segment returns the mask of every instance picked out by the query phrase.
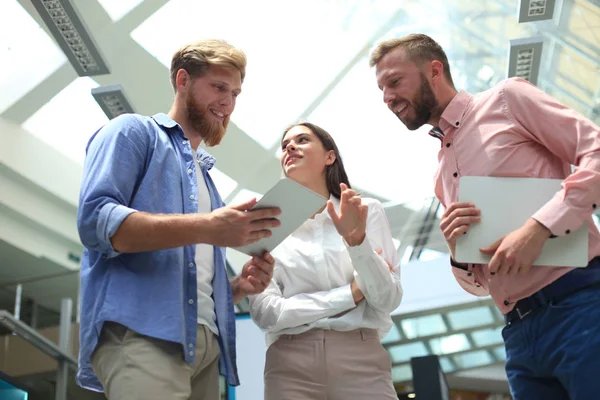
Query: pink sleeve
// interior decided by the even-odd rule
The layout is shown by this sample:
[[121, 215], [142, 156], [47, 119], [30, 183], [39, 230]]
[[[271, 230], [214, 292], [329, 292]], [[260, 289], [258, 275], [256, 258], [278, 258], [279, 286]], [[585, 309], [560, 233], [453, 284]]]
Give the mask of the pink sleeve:
[[596, 207], [600, 202], [600, 128], [591, 121], [575, 111], [562, 105], [555, 99], [521, 78], [512, 78], [505, 81], [502, 93], [505, 103], [505, 111], [508, 117], [514, 124], [519, 133], [543, 146], [561, 160], [576, 166], [575, 170], [565, 179], [559, 192], [533, 215], [534, 219], [546, 226], [554, 235], [561, 236], [578, 229], [583, 222], [590, 218]]

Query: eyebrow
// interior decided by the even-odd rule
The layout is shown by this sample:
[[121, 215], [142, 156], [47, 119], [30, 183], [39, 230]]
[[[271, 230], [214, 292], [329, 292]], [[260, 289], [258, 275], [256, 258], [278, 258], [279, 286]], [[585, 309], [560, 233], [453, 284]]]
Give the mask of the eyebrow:
[[[399, 74], [399, 71], [395, 70], [391, 72], [389, 72], [387, 73], [382, 76], [381, 82], [385, 82], [390, 80], [389, 79]], [[378, 87], [381, 91], [382, 89], [382, 84], [381, 86], [378, 82]]]
[[[214, 83], [225, 85], [228, 88], [232, 87], [231, 86], [228, 82], [221, 80], [215, 80]], [[241, 93], [242, 89], [240, 88], [236, 88], [232, 90], [236, 92], [239, 94]]]
[[384, 81], [389, 78], [386, 77], [390, 75], [388, 74], [383, 76], [382, 75], [381, 79], [378, 79], [377, 81], [379, 90], [382, 90], [383, 85], [379, 83], [381, 82], [385, 82]]

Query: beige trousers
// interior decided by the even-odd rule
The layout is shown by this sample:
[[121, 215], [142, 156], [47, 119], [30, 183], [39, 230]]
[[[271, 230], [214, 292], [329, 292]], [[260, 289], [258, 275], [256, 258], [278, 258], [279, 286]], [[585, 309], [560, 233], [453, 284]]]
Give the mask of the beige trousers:
[[397, 400], [397, 395], [392, 383], [391, 372], [391, 361], [389, 355], [381, 344], [376, 330], [368, 329], [361, 329], [347, 332], [324, 330], [313, 330], [297, 335], [283, 335], [267, 349], [264, 377], [265, 381], [265, 400]]
[[216, 336], [204, 325], [198, 325], [195, 364], [191, 365], [184, 360], [181, 344], [156, 339], [141, 335], [119, 324], [108, 322], [104, 324], [99, 342], [92, 356], [92, 366], [102, 385], [109, 400], [168, 400], [216, 400], [220, 399], [218, 366], [220, 351]]

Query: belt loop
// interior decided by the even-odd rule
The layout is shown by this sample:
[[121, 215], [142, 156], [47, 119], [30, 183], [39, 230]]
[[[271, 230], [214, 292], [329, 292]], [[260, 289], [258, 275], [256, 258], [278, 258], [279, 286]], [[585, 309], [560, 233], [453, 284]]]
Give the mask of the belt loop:
[[362, 341], [365, 341], [367, 337], [367, 336], [366, 332], [362, 329], [360, 329], [360, 332]]

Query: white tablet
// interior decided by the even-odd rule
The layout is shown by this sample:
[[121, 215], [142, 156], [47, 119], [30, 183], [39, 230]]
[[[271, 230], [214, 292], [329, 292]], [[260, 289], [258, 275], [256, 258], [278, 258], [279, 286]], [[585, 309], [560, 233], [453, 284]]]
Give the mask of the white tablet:
[[[562, 180], [556, 179], [489, 177], [482, 177], [466, 176], [460, 178], [459, 187], [459, 202], [473, 202], [481, 211], [481, 222], [472, 224], [466, 234], [457, 239], [455, 255], [457, 261], [463, 263], [474, 263], [487, 264], [492, 257], [480, 252], [479, 248], [487, 247], [503, 236], [523, 226], [526, 221], [530, 218], [560, 190]], [[588, 222], [586, 221], [580, 228], [565, 235], [547, 240], [544, 245], [540, 256], [532, 265], [584, 267], [588, 265]]]
[[282, 178], [263, 196], [253, 208], [254, 209], [277, 207], [281, 209], [281, 214], [276, 217], [281, 223], [279, 227], [271, 229], [272, 233], [270, 237], [262, 239], [252, 244], [234, 248], [237, 250], [251, 256], [257, 255], [261, 255], [266, 251], [272, 252], [279, 244], [326, 204], [327, 199], [302, 185], [288, 178]]

